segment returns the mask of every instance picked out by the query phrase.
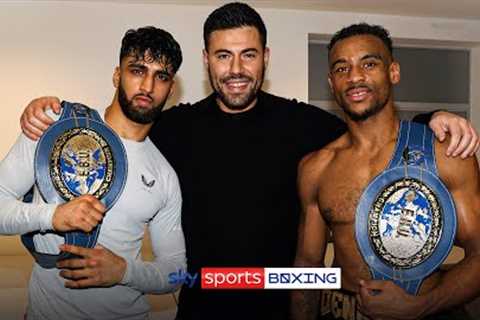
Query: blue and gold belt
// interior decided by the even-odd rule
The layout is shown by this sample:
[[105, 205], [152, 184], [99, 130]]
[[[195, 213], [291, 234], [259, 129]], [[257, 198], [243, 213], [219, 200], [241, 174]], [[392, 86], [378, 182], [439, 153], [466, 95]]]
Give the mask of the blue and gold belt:
[[357, 208], [355, 222], [355, 236], [360, 251], [370, 270], [373, 279], [382, 280], [391, 280], [411, 294], [416, 294], [424, 278], [436, 270], [449, 254], [454, 242], [456, 231], [456, 218], [455, 207], [450, 194], [445, 186], [439, 178], [435, 160], [433, 132], [426, 126], [411, 122], [401, 121], [395, 153], [386, 170], [373, 179], [362, 194]]
[[[119, 197], [125, 185], [127, 174], [127, 159], [125, 149], [118, 135], [103, 122], [97, 111], [77, 103], [64, 102], [62, 104], [62, 113], [58, 121], [48, 128], [40, 139], [36, 147], [34, 163], [36, 184], [44, 201], [48, 203], [63, 203], [82, 195], [89, 194], [94, 196], [104, 204], [107, 210], [111, 208]], [[21, 236], [22, 242], [31, 253], [38, 264], [45, 268], [53, 268], [59, 260], [68, 259], [74, 257], [69, 253], [52, 254], [40, 253], [35, 248], [33, 237], [41, 232], [33, 232]], [[95, 246], [102, 224], [98, 224], [91, 232], [73, 231], [58, 234], [64, 237], [66, 244], [91, 248]]]

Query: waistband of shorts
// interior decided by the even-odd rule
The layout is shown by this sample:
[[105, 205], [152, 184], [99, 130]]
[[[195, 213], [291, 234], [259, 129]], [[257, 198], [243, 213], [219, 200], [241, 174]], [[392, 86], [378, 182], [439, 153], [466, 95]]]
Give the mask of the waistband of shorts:
[[368, 320], [369, 318], [359, 312], [357, 306], [356, 293], [354, 292], [342, 289], [336, 290], [322, 290], [320, 300], [320, 316], [326, 319], [333, 319], [356, 320]]

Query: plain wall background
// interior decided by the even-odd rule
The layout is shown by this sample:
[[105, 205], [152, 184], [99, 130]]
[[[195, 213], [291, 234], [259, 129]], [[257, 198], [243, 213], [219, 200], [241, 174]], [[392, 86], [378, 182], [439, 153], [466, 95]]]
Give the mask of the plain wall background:
[[[201, 52], [203, 48], [202, 27], [205, 18], [216, 6], [111, 3], [111, 2], [41, 1], [0, 1], [0, 91], [2, 102], [0, 157], [4, 156], [20, 131], [18, 119], [24, 107], [32, 98], [43, 95], [57, 95], [68, 100], [82, 102], [93, 107], [109, 105], [113, 92], [111, 78], [113, 70], [117, 64], [121, 38], [127, 29], [148, 25], [154, 25], [170, 31], [181, 45], [184, 53], [184, 62], [177, 76], [178, 92], [169, 104], [197, 100], [209, 93], [210, 88], [202, 63]], [[401, 39], [417, 39], [421, 42], [437, 41], [462, 43], [472, 48], [472, 120], [480, 128], [480, 95], [475, 88], [480, 88], [480, 21], [436, 18], [420, 18], [385, 15], [371, 15], [355, 13], [308, 11], [258, 8], [268, 28], [268, 42], [272, 55], [264, 87], [272, 93], [306, 101], [308, 92], [308, 73], [307, 69], [308, 49], [307, 41], [309, 33], [324, 35], [331, 34], [343, 26], [360, 21], [381, 24], [391, 31], [393, 37]]]

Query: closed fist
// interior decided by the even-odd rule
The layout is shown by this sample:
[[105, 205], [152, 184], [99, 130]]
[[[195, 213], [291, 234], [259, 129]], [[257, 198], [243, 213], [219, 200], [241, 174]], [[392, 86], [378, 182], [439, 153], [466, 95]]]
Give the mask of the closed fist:
[[86, 232], [92, 231], [102, 220], [106, 210], [105, 206], [96, 198], [91, 195], [83, 195], [66, 203], [59, 205], [54, 212], [52, 224], [55, 231], [63, 232], [67, 231], [80, 230]]

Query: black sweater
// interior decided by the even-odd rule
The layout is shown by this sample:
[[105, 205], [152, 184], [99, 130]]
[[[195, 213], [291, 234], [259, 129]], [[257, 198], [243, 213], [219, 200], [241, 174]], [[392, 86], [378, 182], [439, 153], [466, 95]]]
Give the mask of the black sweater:
[[[297, 242], [297, 230], [300, 207], [296, 189], [297, 165], [303, 156], [326, 145], [345, 132], [346, 126], [340, 119], [314, 106], [260, 92], [256, 106], [248, 111], [237, 114], [228, 114], [220, 110], [213, 95], [192, 105], [181, 105], [166, 111], [151, 130], [150, 137], [174, 168], [179, 176], [183, 198], [182, 224], [186, 240], [188, 271], [192, 274], [204, 267], [273, 267], [292, 266]], [[194, 288], [183, 287], [180, 296], [178, 319], [284, 319], [288, 318], [289, 296], [287, 291], [269, 290], [201, 290], [198, 279]]]
[[[296, 188], [297, 165], [304, 155], [329, 143], [345, 131], [345, 124], [334, 116], [316, 107], [261, 92], [255, 107], [248, 111], [237, 114], [227, 114], [220, 110], [213, 95], [193, 105], [181, 105], [164, 112], [161, 119], [151, 130], [150, 137], [174, 168], [179, 176], [183, 198], [182, 223], [186, 240], [188, 269], [190, 273], [200, 272], [200, 267], [245, 266], [273, 267], [292, 266], [295, 253], [299, 212], [300, 211]], [[284, 291], [212, 291], [200, 290], [198, 281], [194, 289], [182, 288], [179, 310], [180, 319], [255, 319], [254, 315], [268, 314], [268, 319], [286, 318], [288, 306], [288, 293]], [[277, 312], [278, 316], [270, 317]]]

